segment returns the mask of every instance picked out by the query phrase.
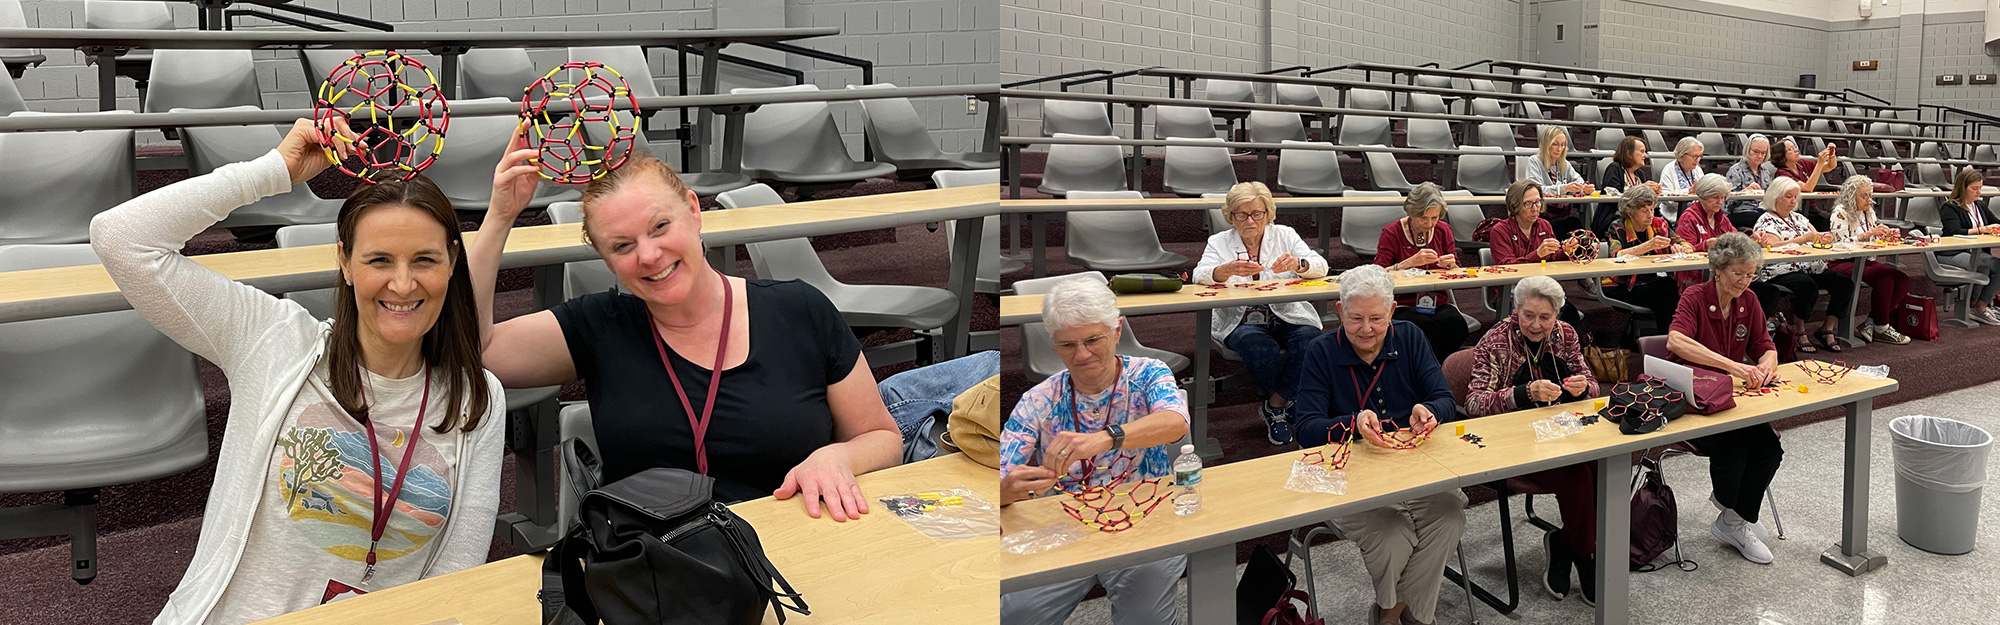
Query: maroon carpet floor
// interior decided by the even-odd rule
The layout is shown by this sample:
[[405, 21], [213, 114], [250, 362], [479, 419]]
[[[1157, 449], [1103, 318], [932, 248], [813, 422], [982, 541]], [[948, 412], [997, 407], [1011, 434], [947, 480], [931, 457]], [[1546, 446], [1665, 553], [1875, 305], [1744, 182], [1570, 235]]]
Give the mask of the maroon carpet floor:
[[[229, 403], [226, 380], [214, 366], [202, 363], [212, 460], [201, 468], [158, 480], [104, 488], [99, 509], [99, 576], [91, 585], [80, 586], [68, 579], [68, 540], [53, 538], [0, 541], [0, 623], [79, 624], [151, 622], [192, 558]], [[813, 241], [830, 273], [842, 281], [860, 284], [904, 284], [946, 287], [949, 270], [947, 236], [920, 225], [821, 237]], [[530, 312], [528, 271], [510, 270], [502, 273], [496, 307], [502, 319]], [[194, 238], [183, 252], [193, 255], [269, 247], [267, 243], [243, 243], [227, 232], [212, 230]], [[819, 199], [912, 190], [927, 185], [879, 179], [847, 189], [818, 192]], [[991, 297], [975, 298], [973, 330], [997, 328], [997, 306]], [[0, 494], [0, 507], [59, 503], [60, 493]], [[335, 198], [351, 190], [352, 180], [322, 175], [311, 183], [318, 195]], [[180, 180], [183, 172], [142, 172], [142, 192]], [[513, 464], [510, 457], [503, 473], [501, 513], [513, 512]], [[863, 339], [870, 346], [913, 338], [911, 331], [877, 332]], [[517, 554], [513, 548], [497, 539], [490, 550], [492, 560]], [[906, 363], [874, 368], [878, 380], [913, 366]], [[565, 400], [583, 400], [582, 383], [572, 383], [560, 395]], [[533, 212], [523, 215], [516, 225], [548, 224], [545, 215]], [[747, 256], [739, 254], [738, 275], [753, 275]], [[462, 229], [477, 229], [477, 221], [466, 221]]]

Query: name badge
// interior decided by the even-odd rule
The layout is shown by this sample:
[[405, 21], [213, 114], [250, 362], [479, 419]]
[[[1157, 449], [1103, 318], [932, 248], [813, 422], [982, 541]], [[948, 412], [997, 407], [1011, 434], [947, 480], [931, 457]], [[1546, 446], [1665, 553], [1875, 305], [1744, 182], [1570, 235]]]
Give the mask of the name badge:
[[1261, 310], [1252, 310], [1247, 312], [1243, 322], [1245, 325], [1260, 326], [1267, 325], [1269, 320], [1267, 313]]
[[1437, 307], [1435, 297], [1430, 294], [1419, 297], [1414, 308], [1417, 312], [1428, 315], [1434, 313]]

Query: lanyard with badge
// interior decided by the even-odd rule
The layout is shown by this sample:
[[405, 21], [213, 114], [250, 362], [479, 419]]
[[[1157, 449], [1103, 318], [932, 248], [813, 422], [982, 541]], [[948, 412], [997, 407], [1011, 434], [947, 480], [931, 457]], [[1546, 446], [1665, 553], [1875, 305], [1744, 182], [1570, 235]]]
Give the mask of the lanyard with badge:
[[[1267, 305], [1255, 305], [1247, 307], [1241, 324], [1260, 327], [1269, 325], [1272, 315]], [[1237, 261], [1257, 263], [1261, 266], [1260, 251], [1251, 251], [1245, 250], [1236, 251]], [[1260, 279], [1263, 275], [1261, 271], [1256, 277]]]
[[733, 315], [733, 288], [728, 278], [717, 270], [716, 275], [722, 280], [724, 295], [724, 309], [714, 364], [708, 386], [706, 403], [698, 418], [667, 355], [665, 343], [648, 311], [648, 327], [652, 332], [661, 361], [668, 374], [689, 421], [692, 432], [698, 472], [707, 476], [708, 468], [705, 444], [705, 437], [715, 405], [729, 341]]
[[430, 368], [427, 363], [423, 369], [424, 385], [417, 416], [385, 501], [382, 483], [381, 453], [372, 418], [363, 422], [370, 445], [374, 486], [371, 504], [372, 520], [370, 528], [370, 544], [365, 558], [366, 568], [357, 588], [330, 578], [322, 597], [322, 604], [338, 599], [368, 593], [364, 588], [372, 583], [377, 567], [379, 542], [384, 535], [408, 475], [415, 447], [422, 430], [427, 411], [431, 387]]

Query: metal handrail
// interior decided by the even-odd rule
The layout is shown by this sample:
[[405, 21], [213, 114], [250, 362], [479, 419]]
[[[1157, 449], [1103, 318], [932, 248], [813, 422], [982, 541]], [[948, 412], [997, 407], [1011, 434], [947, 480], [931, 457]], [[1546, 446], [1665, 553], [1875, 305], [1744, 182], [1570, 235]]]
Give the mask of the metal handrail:
[[[753, 59], [718, 52], [718, 60], [750, 68], [783, 75], [793, 78], [796, 84], [805, 84], [805, 73], [800, 70]], [[685, 44], [673, 46], [677, 51], [683, 54], [701, 54], [700, 50]]]
[[782, 42], [772, 42], [754, 43], [741, 44], [774, 50], [857, 67], [862, 71], [862, 84], [874, 84], [874, 62], [868, 60], [814, 49], [794, 44]]
[[1318, 74], [1349, 69], [1351, 64], [1347, 65], [1340, 65], [1310, 70], [1301, 74], [1301, 77], [1311, 77]]
[[291, 26], [319, 32], [339, 32], [339, 30], [333, 27], [266, 12], [246, 9], [230, 9], [225, 12], [225, 30], [233, 30], [238, 18], [255, 17]]
[[1161, 68], [1158, 66], [1150, 66], [1096, 77], [1082, 78], [1061, 83], [1061, 91], [1067, 92], [1069, 87], [1081, 85], [1099, 81], [1105, 81], [1105, 94], [1114, 94], [1114, 81], [1119, 78], [1134, 76], [1143, 71]]
[[[1851, 94], [1858, 95], [1869, 99], [1884, 105], [1893, 105], [1893, 102], [1877, 97], [1867, 93], [1850, 88], [1842, 88], [1843, 94]], [[1846, 100], [1848, 99], [1843, 95], [1843, 99]], [[1851, 104], [1853, 100], [1848, 100]]]
[[1062, 80], [1081, 76], [1111, 74], [1110, 70], [1098, 69], [1085, 70], [1009, 83], [1000, 86], [1004, 89], [1009, 89]]
[[1420, 67], [1441, 68], [1441, 63], [1434, 61], [1417, 65], [1416, 67]]
[[1308, 70], [1312, 69], [1310, 66], [1302, 65], [1293, 66], [1256, 72], [1257, 74], [1270, 75], [1297, 70]]
[[1462, 71], [1479, 65], [1492, 63], [1496, 61], [1492, 59], [1484, 59], [1452, 68], [1455, 71]]
[[[258, 7], [275, 11], [281, 11], [328, 20], [344, 24], [385, 32], [394, 32], [394, 26], [388, 23], [305, 6], [301, 4], [279, 3], [254, 3]], [[223, 26], [225, 30], [233, 30], [234, 23], [230, 18], [241, 16], [253, 16], [322, 32], [342, 32], [337, 29], [307, 23], [302, 20], [244, 9], [236, 9], [226, 12]]]

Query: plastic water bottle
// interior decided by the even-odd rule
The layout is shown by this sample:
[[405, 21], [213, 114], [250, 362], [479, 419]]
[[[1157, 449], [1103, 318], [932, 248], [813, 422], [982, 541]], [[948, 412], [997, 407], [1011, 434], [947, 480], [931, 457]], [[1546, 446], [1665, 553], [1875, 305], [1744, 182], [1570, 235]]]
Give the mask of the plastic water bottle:
[[1174, 484], [1178, 491], [1174, 499], [1175, 511], [1177, 515], [1185, 516], [1199, 512], [1201, 504], [1201, 497], [1198, 487], [1201, 481], [1201, 460], [1192, 444], [1181, 446], [1181, 455], [1172, 463], [1175, 476]]

